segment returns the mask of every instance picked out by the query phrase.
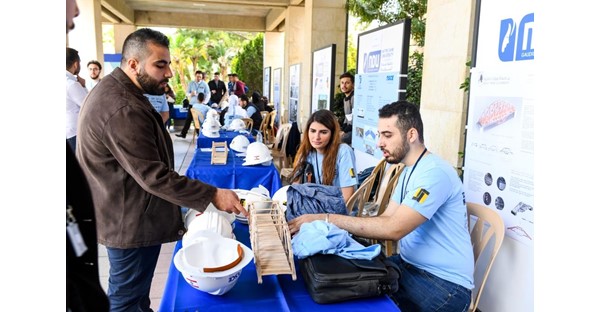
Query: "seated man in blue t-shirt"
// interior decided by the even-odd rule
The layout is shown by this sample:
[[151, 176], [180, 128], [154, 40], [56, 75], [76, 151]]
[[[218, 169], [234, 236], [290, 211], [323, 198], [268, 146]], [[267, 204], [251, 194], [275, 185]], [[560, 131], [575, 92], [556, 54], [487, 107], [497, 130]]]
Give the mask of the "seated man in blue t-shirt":
[[390, 257], [399, 265], [401, 272], [398, 291], [391, 296], [403, 311], [467, 311], [470, 304], [473, 285], [474, 257], [467, 222], [467, 213], [462, 182], [453, 167], [439, 157], [427, 151], [423, 137], [423, 123], [417, 106], [404, 101], [400, 101], [386, 105], [379, 110], [378, 132], [380, 137], [377, 145], [383, 151], [383, 155], [388, 163], [404, 163], [406, 166], [400, 176], [388, 206], [382, 214], [376, 217], [356, 217], [334, 214], [305, 214], [289, 222], [290, 233], [295, 234], [303, 223], [318, 220], [328, 220], [340, 228], [360, 237], [387, 240], [399, 240], [400, 254]]
[[[191, 107], [199, 111], [198, 118], [200, 123], [204, 122], [204, 120], [210, 108], [205, 102], [205, 97], [204, 93], [199, 93], [197, 97], [197, 101]], [[174, 134], [178, 137], [185, 138], [193, 120], [193, 117], [191, 109], [188, 109], [186, 120], [180, 134]], [[199, 134], [200, 125], [195, 125], [195, 130], [196, 134]]]

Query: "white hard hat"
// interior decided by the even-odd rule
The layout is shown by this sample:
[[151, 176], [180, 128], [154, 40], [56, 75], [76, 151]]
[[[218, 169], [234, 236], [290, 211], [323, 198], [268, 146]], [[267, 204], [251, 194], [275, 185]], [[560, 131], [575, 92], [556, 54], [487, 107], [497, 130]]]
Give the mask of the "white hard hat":
[[264, 143], [258, 142], [254, 142], [249, 144], [247, 148], [245, 162], [241, 165], [246, 166], [261, 164], [266, 166], [270, 165], [273, 158], [268, 147]]
[[246, 129], [246, 125], [245, 125], [244, 121], [238, 118], [239, 119], [233, 119], [231, 122], [229, 126], [229, 130], [235, 131], [242, 130]]
[[220, 137], [220, 135], [218, 130], [207, 130], [203, 129], [202, 132], [202, 134], [206, 137], [212, 138], [216, 138]]
[[229, 220], [219, 213], [215, 211], [205, 211], [204, 213], [198, 216], [192, 220], [188, 227], [188, 232], [185, 234], [190, 234], [190, 237], [196, 231], [202, 230], [211, 231], [216, 233], [224, 237], [230, 238], [232, 237], [233, 229]]
[[[211, 202], [207, 207], [204, 212], [210, 212], [208, 211], [216, 212], [220, 214], [226, 218], [232, 225], [233, 228], [234, 226], [235, 216], [234, 214], [223, 211], [218, 210]], [[189, 229], [189, 227], [192, 221], [197, 217], [203, 214], [203, 212], [200, 212], [196, 210], [190, 208], [187, 212], [184, 217], [184, 222], [186, 229]]]
[[173, 259], [173, 263], [189, 285], [199, 290], [215, 295], [222, 295], [226, 293], [234, 287], [242, 273], [242, 269], [253, 259], [253, 253], [251, 249], [235, 240], [221, 237], [214, 237], [210, 238], [198, 239], [188, 245], [182, 248], [176, 253]]
[[[211, 119], [217, 121], [219, 123], [219, 127], [221, 126], [219, 120], [220, 116], [218, 112], [214, 109], [209, 109], [207, 113], [206, 119]], [[215, 105], [214, 103], [213, 105]]]
[[[232, 189], [237, 195], [241, 202], [244, 209], [248, 210], [251, 203], [258, 201], [268, 201], [271, 199], [267, 195], [261, 194], [257, 192], [247, 190], [237, 189]], [[238, 214], [234, 216], [239, 222], [247, 224], [248, 222], [247, 218], [243, 214]]]
[[233, 138], [233, 139], [230, 144], [230, 149], [231, 149], [237, 152], [245, 153], [247, 150], [247, 148], [250, 143], [248, 139], [245, 135], [240, 134]]
[[221, 126], [218, 120], [216, 120], [213, 118], [206, 118], [204, 122], [202, 124], [202, 129], [205, 130], [219, 130]]
[[285, 212], [287, 208], [287, 191], [289, 187], [289, 185], [287, 185], [282, 187], [277, 191], [276, 191], [272, 198], [273, 200], [278, 202], [280, 208]]

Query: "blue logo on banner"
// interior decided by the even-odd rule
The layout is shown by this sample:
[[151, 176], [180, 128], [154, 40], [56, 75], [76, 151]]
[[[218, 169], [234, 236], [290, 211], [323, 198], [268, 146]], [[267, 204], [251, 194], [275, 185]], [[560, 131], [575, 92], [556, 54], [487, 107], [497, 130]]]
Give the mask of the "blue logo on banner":
[[505, 19], [500, 21], [500, 32], [498, 50], [499, 59], [504, 62], [508, 62], [534, 59], [534, 50], [532, 46], [533, 31], [534, 13], [529, 13], [522, 18], [518, 26], [518, 30], [515, 22], [511, 18]]
[[381, 52], [382, 51], [378, 50], [377, 51], [373, 51], [371, 52], [367, 55], [365, 55], [364, 64], [364, 72], [368, 73], [373, 72], [377, 72], [379, 71], [381, 56]]
[[387, 75], [386, 78], [387, 81], [393, 81], [394, 80], [394, 76], [392, 75]]

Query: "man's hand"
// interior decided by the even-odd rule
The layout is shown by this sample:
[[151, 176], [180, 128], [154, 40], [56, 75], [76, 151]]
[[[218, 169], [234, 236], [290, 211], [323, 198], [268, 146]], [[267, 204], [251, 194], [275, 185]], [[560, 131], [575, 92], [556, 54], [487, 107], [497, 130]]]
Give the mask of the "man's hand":
[[326, 215], [324, 214], [304, 214], [288, 222], [289, 229], [291, 234], [294, 235], [299, 231], [302, 224], [310, 222], [317, 220], [325, 220]]
[[243, 207], [236, 193], [231, 190], [218, 188], [214, 196], [212, 202], [217, 209], [225, 212], [244, 215], [246, 218], [250, 216], [247, 211]]

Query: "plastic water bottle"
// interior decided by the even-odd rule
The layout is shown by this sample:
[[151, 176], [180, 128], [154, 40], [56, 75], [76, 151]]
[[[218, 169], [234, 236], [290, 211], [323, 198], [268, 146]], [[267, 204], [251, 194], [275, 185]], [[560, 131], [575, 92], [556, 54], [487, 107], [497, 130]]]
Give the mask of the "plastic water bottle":
[[258, 132], [256, 138], [257, 142], [263, 143], [263, 137], [261, 132]]

